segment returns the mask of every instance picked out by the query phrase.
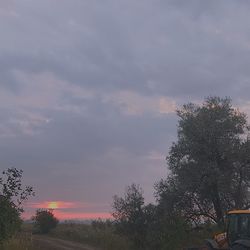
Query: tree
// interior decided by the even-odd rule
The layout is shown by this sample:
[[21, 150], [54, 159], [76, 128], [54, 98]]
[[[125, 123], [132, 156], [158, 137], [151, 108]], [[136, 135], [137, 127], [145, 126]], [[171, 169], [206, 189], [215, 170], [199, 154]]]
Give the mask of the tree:
[[33, 188], [29, 186], [23, 187], [22, 182], [22, 177], [23, 171], [15, 168], [10, 168], [2, 172], [2, 177], [0, 177], [0, 243], [9, 238], [16, 232], [19, 230], [21, 224], [21, 220], [20, 216], [23, 211], [23, 202], [28, 199], [29, 195], [34, 195]]
[[167, 249], [180, 249], [187, 235], [186, 232], [188, 225], [181, 216], [171, 214], [167, 214], [162, 211], [161, 207], [149, 203], [145, 206], [142, 189], [137, 185], [133, 184], [127, 188], [124, 197], [115, 196], [113, 206], [114, 211], [113, 216], [115, 219], [114, 223], [118, 232], [133, 242], [135, 249], [141, 249], [145, 250], [150, 249], [158, 250]]
[[3, 241], [12, 237], [20, 227], [21, 223], [20, 214], [10, 201], [3, 196], [0, 196], [0, 244], [4, 242]]
[[127, 187], [124, 198], [116, 196], [114, 196], [113, 206], [113, 210], [114, 210], [112, 214], [115, 220], [115, 224], [118, 232], [126, 236], [132, 240], [136, 247], [140, 249], [144, 249], [145, 239], [147, 230], [144, 201], [143, 192], [141, 188], [137, 184], [133, 184]]
[[59, 221], [58, 220], [54, 215], [52, 210], [46, 210], [40, 209], [36, 211], [36, 215], [33, 218], [33, 219], [35, 223], [34, 225], [36, 232], [44, 234], [48, 233], [51, 229], [54, 229], [57, 225]]
[[159, 205], [170, 211], [177, 211], [189, 220], [198, 223], [205, 220], [213, 221], [219, 224], [223, 224], [223, 218], [225, 211], [235, 208], [244, 208], [249, 206], [249, 202], [248, 191], [250, 187], [250, 141], [248, 137], [249, 127], [247, 123], [246, 115], [232, 106], [231, 99], [227, 98], [212, 97], [208, 97], [202, 105], [190, 104], [185, 105], [176, 113], [179, 117], [177, 142], [172, 144], [167, 160], [169, 167], [171, 173], [167, 179], [159, 182], [156, 189], [158, 197]]

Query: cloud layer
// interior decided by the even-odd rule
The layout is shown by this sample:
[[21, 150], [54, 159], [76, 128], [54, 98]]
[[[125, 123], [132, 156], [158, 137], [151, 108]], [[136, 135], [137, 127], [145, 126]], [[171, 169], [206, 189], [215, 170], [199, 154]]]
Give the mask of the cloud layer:
[[[147, 200], [153, 201], [153, 183], [168, 174], [164, 159], [169, 147], [176, 137], [176, 119], [175, 110], [188, 101], [201, 102], [204, 97], [210, 95], [231, 96], [236, 104], [249, 114], [250, 73], [249, 68], [250, 63], [249, 2], [245, 0], [210, 1], [186, 0], [105, 0], [59, 0], [37, 0], [5, 0], [0, 2], [0, 122], [0, 157], [1, 169], [12, 166], [24, 169], [25, 181], [35, 187], [37, 195], [33, 202], [43, 202], [49, 200], [74, 201], [90, 203], [110, 204], [115, 193], [122, 194], [125, 186], [135, 182], [143, 186]], [[94, 210], [100, 213], [111, 211], [110, 206]]]

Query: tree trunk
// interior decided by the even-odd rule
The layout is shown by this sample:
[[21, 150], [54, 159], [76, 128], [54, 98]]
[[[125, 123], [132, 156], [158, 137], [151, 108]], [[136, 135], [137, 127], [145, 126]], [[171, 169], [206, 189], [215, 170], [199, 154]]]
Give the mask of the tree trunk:
[[239, 176], [239, 181], [237, 191], [235, 197], [235, 209], [242, 209], [243, 207], [243, 193], [242, 186], [243, 178], [242, 169], [240, 169]]
[[213, 190], [212, 192], [213, 196], [212, 200], [216, 215], [217, 219], [217, 223], [220, 227], [221, 226], [224, 224], [224, 215], [222, 210], [220, 197], [219, 195], [217, 183], [213, 186]]

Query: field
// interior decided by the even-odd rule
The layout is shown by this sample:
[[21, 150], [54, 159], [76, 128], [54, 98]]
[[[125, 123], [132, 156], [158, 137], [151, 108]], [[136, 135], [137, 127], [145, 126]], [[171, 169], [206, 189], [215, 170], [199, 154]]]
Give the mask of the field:
[[4, 244], [3, 246], [0, 246], [0, 249], [7, 250], [37, 250], [40, 248], [34, 248], [33, 242], [33, 238], [31, 233], [21, 232], [12, 239]]
[[73, 241], [91, 245], [92, 246], [100, 248], [103, 250], [129, 250], [130, 248], [127, 240], [123, 237], [116, 235], [113, 231], [113, 227], [104, 223], [98, 223], [91, 225], [79, 224], [69, 223], [61, 224], [54, 230], [49, 234], [53, 237], [70, 240]]
[[105, 224], [101, 223], [94, 225], [90, 225], [71, 223], [67, 223], [63, 224], [59, 224], [57, 228], [49, 233], [48, 235], [44, 235], [32, 234], [32, 225], [24, 225], [21, 232], [19, 233], [12, 239], [7, 243], [3, 245], [0, 249], [7, 250], [44, 250], [42, 249], [51, 250], [58, 250], [62, 249], [67, 250], [108, 250], [129, 250], [131, 249], [126, 239], [115, 234], [114, 233], [112, 227]]
[[[2, 247], [0, 245], [0, 249], [7, 250], [58, 250], [62, 249], [67, 250], [133, 250], [132, 246], [129, 244], [129, 240], [114, 233], [113, 227], [110, 223], [96, 222], [91, 225], [72, 223], [59, 224], [56, 229], [52, 230], [48, 235], [32, 234], [32, 225], [30, 224], [23, 225], [22, 231]], [[209, 228], [200, 230], [196, 230], [190, 233], [187, 241], [182, 244], [181, 248], [189, 246], [198, 246], [202, 245], [204, 239], [209, 238], [217, 231], [216, 227]]]

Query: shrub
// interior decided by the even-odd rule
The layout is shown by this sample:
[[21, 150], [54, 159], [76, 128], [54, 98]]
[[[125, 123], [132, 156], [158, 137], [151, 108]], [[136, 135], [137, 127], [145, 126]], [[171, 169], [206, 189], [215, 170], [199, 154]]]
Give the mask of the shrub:
[[35, 232], [44, 234], [49, 233], [50, 230], [56, 227], [59, 221], [58, 220], [54, 215], [52, 210], [44, 210], [40, 209], [36, 211], [36, 215], [33, 218], [34, 222], [35, 222], [34, 226], [35, 228]]
[[0, 243], [1, 243], [5, 240], [10, 238], [14, 233], [20, 229], [21, 223], [20, 215], [16, 208], [14, 204], [5, 197], [4, 196], [0, 196]]
[[113, 207], [113, 211], [112, 215], [114, 218], [114, 224], [116, 228], [117, 233], [126, 237], [132, 241], [136, 249], [144, 249], [147, 247], [145, 246], [147, 231], [148, 223], [151, 219], [150, 217], [151, 209], [151, 205], [147, 207], [144, 203], [143, 190], [138, 185], [134, 184], [127, 187], [125, 193], [124, 197], [119, 197], [116, 195], [114, 196]]
[[0, 244], [2, 245], [4, 241], [8, 240], [11, 237], [19, 230], [21, 225], [21, 221], [20, 217], [23, 210], [23, 202], [28, 199], [29, 196], [34, 195], [33, 188], [29, 186], [23, 187], [22, 182], [22, 175], [23, 171], [15, 168], [10, 168], [4, 171], [0, 177]]

